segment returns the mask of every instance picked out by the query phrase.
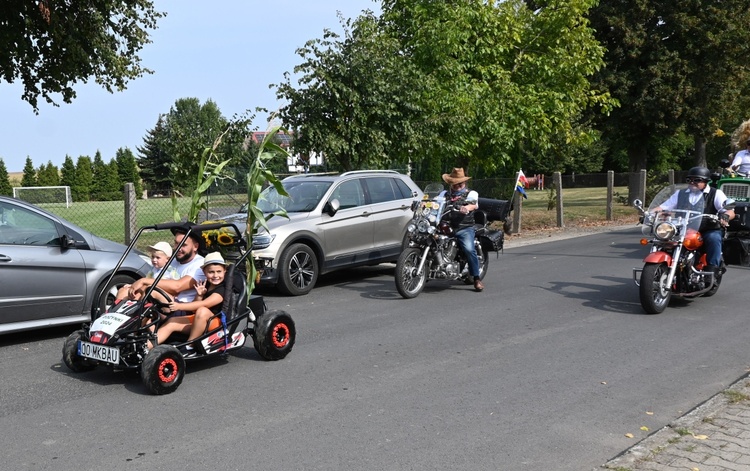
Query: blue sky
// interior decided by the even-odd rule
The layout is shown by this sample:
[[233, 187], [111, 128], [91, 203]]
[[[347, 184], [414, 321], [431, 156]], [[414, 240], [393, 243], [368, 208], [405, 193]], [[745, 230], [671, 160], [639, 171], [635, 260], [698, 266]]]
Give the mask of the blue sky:
[[[346, 18], [357, 17], [365, 8], [379, 13], [379, 2], [375, 0], [277, 0], [273, 2], [254, 0], [155, 0], [156, 10], [168, 12], [152, 35], [152, 41], [140, 53], [143, 65], [156, 72], [129, 83], [126, 91], [110, 94], [93, 82], [76, 87], [78, 97], [71, 103], [54, 107], [41, 100], [39, 114], [35, 115], [30, 105], [20, 99], [22, 87], [0, 81], [0, 107], [4, 119], [0, 131], [0, 156], [9, 172], [21, 172], [28, 155], [36, 168], [50, 161], [60, 168], [67, 154], [75, 161], [81, 154], [93, 157], [98, 149], [106, 162], [112, 159], [119, 147], [129, 147], [135, 154], [148, 130], [153, 128], [160, 113], [167, 113], [178, 98], [196, 97], [202, 103], [211, 98], [226, 117], [260, 106], [273, 110], [279, 107], [274, 91], [267, 85], [282, 83], [284, 72], [291, 72], [302, 60], [294, 51], [310, 39], [321, 37], [325, 28], [341, 32], [337, 10]], [[266, 127], [265, 119], [256, 119], [255, 125], [262, 129]]]

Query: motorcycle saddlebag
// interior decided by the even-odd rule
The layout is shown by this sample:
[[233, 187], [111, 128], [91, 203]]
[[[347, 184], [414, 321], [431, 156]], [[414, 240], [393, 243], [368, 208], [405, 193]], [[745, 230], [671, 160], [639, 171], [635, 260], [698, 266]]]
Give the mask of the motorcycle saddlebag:
[[505, 221], [507, 217], [512, 209], [512, 201], [508, 200], [500, 200], [480, 197], [478, 200], [479, 206], [479, 210], [485, 213], [487, 222], [500, 221]]
[[723, 244], [723, 253], [725, 261], [728, 265], [750, 266], [750, 239], [747, 238], [731, 237], [725, 240]]
[[504, 243], [504, 232], [499, 230], [489, 230], [479, 236], [480, 243], [485, 252], [489, 252], [493, 251], [498, 252], [502, 251]]

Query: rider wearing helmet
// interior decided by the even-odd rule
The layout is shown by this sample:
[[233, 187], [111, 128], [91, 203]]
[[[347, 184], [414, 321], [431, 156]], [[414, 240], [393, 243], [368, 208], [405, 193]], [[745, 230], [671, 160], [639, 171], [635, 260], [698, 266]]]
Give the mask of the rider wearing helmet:
[[711, 174], [709, 168], [697, 166], [689, 170], [686, 180], [688, 188], [674, 193], [670, 198], [654, 210], [656, 211], [671, 210], [677, 207], [683, 208], [693, 206], [697, 208], [702, 207], [704, 214], [720, 215], [720, 226], [709, 219], [704, 218], [699, 229], [704, 242], [706, 251], [707, 265], [703, 270], [714, 272], [716, 280], [721, 274], [720, 270], [722, 255], [722, 247], [723, 233], [721, 226], [726, 226], [734, 216], [734, 211], [723, 207], [728, 198], [720, 189], [709, 187], [708, 183], [711, 179]]

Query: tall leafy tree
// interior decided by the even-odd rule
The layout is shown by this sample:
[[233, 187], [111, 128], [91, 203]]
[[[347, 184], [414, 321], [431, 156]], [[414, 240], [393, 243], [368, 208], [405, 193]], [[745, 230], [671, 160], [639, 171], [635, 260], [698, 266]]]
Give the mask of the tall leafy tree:
[[150, 43], [149, 30], [155, 29], [157, 20], [165, 14], [156, 11], [151, 0], [78, 0], [74, 1], [31, 0], [6, 2], [0, 10], [0, 61], [0, 80], [10, 83], [19, 80], [24, 86], [23, 98], [37, 111], [39, 97], [54, 105], [58, 94], [66, 104], [77, 96], [73, 86], [78, 82], [92, 79], [108, 91], [125, 89], [128, 82], [152, 71], [141, 66], [141, 60], [138, 54], [145, 44]]
[[79, 156], [76, 163], [76, 177], [75, 184], [71, 188], [72, 196], [75, 201], [90, 201], [91, 197], [93, 180], [93, 166], [90, 157], [86, 156]]
[[109, 163], [105, 163], [102, 158], [101, 153], [97, 150], [92, 165], [93, 178], [91, 189], [91, 196], [93, 200], [100, 201], [108, 201], [120, 199], [122, 194], [122, 185], [119, 179], [116, 161], [113, 160]]
[[0, 157], [0, 195], [7, 196], [12, 196], [13, 192], [9, 177], [8, 171], [3, 159]]
[[117, 150], [115, 158], [119, 180], [122, 184], [127, 183], [133, 183], [135, 193], [139, 198], [143, 189], [137, 166], [135, 157], [130, 149], [126, 147]]
[[383, 26], [401, 41], [403, 53], [418, 67], [422, 94], [421, 102], [429, 131], [426, 150], [420, 155], [449, 160], [466, 167], [475, 165], [490, 173], [511, 165], [510, 173], [516, 171], [522, 145], [533, 145], [540, 152], [547, 152], [556, 145], [560, 151], [566, 144], [591, 141], [592, 135], [587, 129], [576, 126], [582, 111], [589, 108], [607, 112], [616, 103], [606, 92], [591, 86], [589, 78], [603, 66], [603, 49], [596, 40], [586, 16], [596, 0], [503, 1], [467, 0], [440, 2], [429, 0], [383, 0]]
[[708, 0], [634, 0], [630, 2], [603, 0], [589, 14], [597, 38], [607, 49], [605, 60], [607, 67], [600, 70], [594, 81], [600, 86], [607, 89], [623, 104], [603, 120], [600, 126], [614, 153], [621, 149], [627, 153], [630, 171], [659, 167], [665, 154], [663, 144], [683, 132], [693, 136], [695, 143], [693, 164], [705, 164], [705, 143], [715, 132], [728, 113], [738, 113], [737, 106], [748, 106], [739, 91], [747, 82], [745, 59], [750, 51], [750, 30], [735, 19], [748, 17], [750, 4], [743, 0], [712, 1]]
[[33, 187], [37, 186], [37, 180], [36, 171], [34, 168], [33, 163], [30, 157], [27, 157], [25, 163], [23, 170], [23, 174], [21, 182], [21, 187]]
[[354, 20], [341, 20], [344, 31], [344, 38], [326, 29], [323, 39], [312, 40], [297, 51], [304, 62], [295, 68], [295, 73], [302, 74], [297, 87], [292, 83], [290, 74], [285, 74], [285, 82], [277, 85], [277, 96], [289, 103], [279, 111], [281, 118], [287, 127], [293, 130], [295, 136], [294, 151], [302, 154], [321, 153], [325, 155], [327, 166], [332, 169], [345, 170], [387, 167], [400, 164], [405, 167], [410, 151], [423, 140], [414, 131], [420, 119], [418, 99], [419, 82], [415, 67], [400, 52], [400, 43], [396, 38], [386, 35], [370, 11]]

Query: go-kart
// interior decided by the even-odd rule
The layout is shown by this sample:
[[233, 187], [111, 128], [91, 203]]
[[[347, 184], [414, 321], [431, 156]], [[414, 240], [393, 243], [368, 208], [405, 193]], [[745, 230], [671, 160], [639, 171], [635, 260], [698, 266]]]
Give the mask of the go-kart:
[[[296, 329], [292, 317], [283, 310], [267, 310], [262, 296], [247, 294], [246, 274], [241, 270], [250, 252], [236, 225], [224, 223], [205, 224], [168, 223], [141, 227], [113, 271], [117, 273], [120, 266], [145, 232], [177, 229], [186, 235], [175, 249], [167, 264], [173, 263], [179, 249], [191, 234], [203, 235], [215, 231], [222, 231], [225, 235], [233, 231], [221, 248], [234, 250], [235, 258], [227, 257], [229, 264], [225, 277], [226, 291], [221, 313], [211, 318], [203, 335], [193, 341], [196, 350], [189, 355], [182, 355], [180, 348], [188, 343], [187, 336], [173, 333], [165, 343], [157, 344], [156, 334], [168, 305], [162, 301], [172, 297], [157, 285], [166, 270], [162, 270], [140, 300], [123, 300], [113, 304], [91, 322], [67, 337], [62, 350], [64, 364], [75, 373], [89, 371], [99, 366], [106, 366], [113, 370], [127, 370], [139, 372], [144, 385], [152, 394], [167, 394], [176, 390], [183, 380], [187, 362], [228, 353], [243, 346], [248, 337], [252, 337], [254, 347], [260, 356], [267, 360], [284, 359], [291, 351], [296, 339]], [[204, 255], [208, 251], [203, 242], [198, 252]], [[154, 348], [147, 348], [150, 341]]]

